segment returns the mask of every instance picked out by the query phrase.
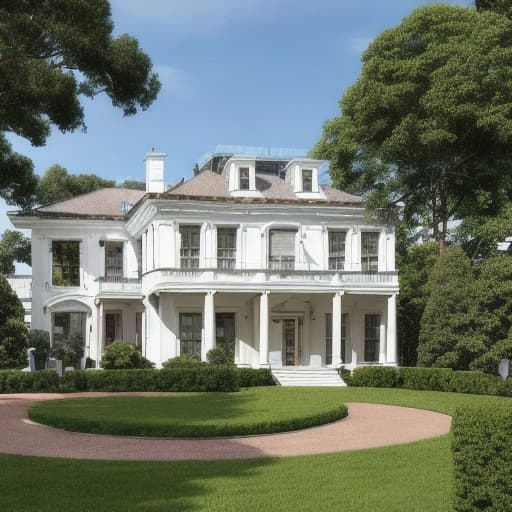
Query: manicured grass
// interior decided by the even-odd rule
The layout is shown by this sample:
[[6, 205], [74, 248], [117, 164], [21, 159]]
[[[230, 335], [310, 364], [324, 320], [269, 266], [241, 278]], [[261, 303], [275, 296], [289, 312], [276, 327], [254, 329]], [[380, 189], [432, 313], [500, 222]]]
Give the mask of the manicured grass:
[[337, 389], [268, 387], [243, 389], [240, 393], [185, 393], [156, 397], [128, 397], [86, 398], [51, 401], [33, 406], [29, 411], [29, 416], [32, 420], [56, 427], [74, 431], [106, 434], [163, 437], [202, 437], [258, 434], [296, 430], [337, 420], [346, 416], [347, 410], [341, 399]]
[[[453, 500], [452, 458], [450, 449], [451, 435], [412, 444], [337, 454], [273, 459], [196, 462], [128, 462], [86, 461], [8, 456], [0, 456], [0, 510], [32, 512], [97, 511], [212, 511], [296, 511], [421, 512], [451, 512]], [[419, 407], [451, 414], [457, 406], [465, 404], [492, 403], [510, 399], [495, 397], [392, 389], [350, 388], [332, 391], [343, 402], [357, 401]], [[330, 394], [331, 390], [318, 390]]]

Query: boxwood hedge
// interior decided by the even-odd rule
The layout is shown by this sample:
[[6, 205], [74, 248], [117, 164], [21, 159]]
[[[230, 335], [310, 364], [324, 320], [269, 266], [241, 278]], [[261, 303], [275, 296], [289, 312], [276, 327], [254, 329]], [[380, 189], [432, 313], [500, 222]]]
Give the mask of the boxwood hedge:
[[396, 387], [415, 390], [426, 390], [491, 395], [512, 396], [512, 379], [503, 380], [499, 377], [481, 372], [475, 371], [457, 371], [447, 368], [400, 367], [402, 368], [379, 366], [367, 366], [354, 369], [349, 379], [346, 379], [346, 383], [351, 386], [384, 387]]
[[241, 387], [269, 386], [275, 384], [270, 371], [266, 369], [237, 368], [233, 366], [217, 366], [204, 364], [193, 367], [185, 367], [161, 369], [82, 371], [67, 372], [60, 379], [56, 372], [49, 370], [32, 373], [15, 370], [0, 371], [0, 393], [43, 392], [110, 391], [122, 392], [139, 391], [236, 391]]
[[511, 510], [512, 496], [512, 407], [505, 403], [500, 406], [492, 405], [466, 407], [456, 410], [452, 424], [456, 495], [455, 512], [491, 511], [496, 512], [506, 512]]

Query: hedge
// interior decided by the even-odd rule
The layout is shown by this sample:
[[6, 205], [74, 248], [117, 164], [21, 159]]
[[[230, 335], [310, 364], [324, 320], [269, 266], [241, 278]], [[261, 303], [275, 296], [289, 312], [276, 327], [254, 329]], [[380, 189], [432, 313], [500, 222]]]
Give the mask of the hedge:
[[507, 512], [511, 510], [512, 496], [512, 407], [506, 403], [500, 406], [492, 405], [466, 407], [456, 410], [452, 423], [456, 494], [455, 507], [456, 512], [490, 511], [495, 512]]
[[48, 392], [107, 391], [117, 392], [140, 391], [224, 391], [228, 392], [238, 391], [240, 387], [269, 386], [274, 384], [270, 370], [263, 369], [238, 368], [231, 366], [200, 365], [194, 368], [174, 368], [158, 370], [153, 369], [133, 370], [124, 370], [78, 371], [66, 372], [60, 379], [56, 371], [48, 370], [33, 373], [16, 370], [8, 370], [0, 371], [0, 393]]
[[402, 368], [378, 366], [357, 367], [352, 373], [349, 379], [344, 379], [349, 386], [384, 387], [396, 387], [414, 390], [426, 390], [475, 394], [491, 395], [512, 396], [512, 379], [504, 380], [499, 377], [476, 371], [457, 371], [447, 368], [402, 367]]

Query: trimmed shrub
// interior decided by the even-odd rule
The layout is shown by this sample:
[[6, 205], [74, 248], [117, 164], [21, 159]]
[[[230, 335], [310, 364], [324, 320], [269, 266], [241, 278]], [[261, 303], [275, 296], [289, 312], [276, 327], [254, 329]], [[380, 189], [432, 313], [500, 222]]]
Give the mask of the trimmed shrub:
[[66, 337], [58, 335], [55, 340], [55, 347], [52, 351], [55, 358], [63, 361], [64, 367], [70, 367], [79, 368], [81, 359], [84, 354], [84, 342], [82, 336], [78, 335], [73, 335]]
[[237, 367], [236, 372], [238, 382], [240, 387], [247, 387], [270, 386], [275, 386], [276, 384], [269, 369], [238, 368]]
[[162, 366], [164, 369], [177, 368], [186, 368], [202, 366], [206, 365], [207, 363], [200, 361], [197, 357], [188, 355], [182, 355], [175, 357], [168, 360], [163, 363]]
[[147, 369], [151, 368], [155, 365], [143, 356], [134, 345], [119, 341], [113, 343], [106, 347], [101, 363], [103, 368], [107, 370], [136, 369]]
[[44, 370], [50, 349], [50, 336], [47, 331], [35, 329], [30, 331], [29, 336], [29, 348], [35, 348], [34, 356], [35, 364], [37, 370]]
[[501, 406], [492, 405], [467, 407], [456, 410], [452, 424], [456, 495], [455, 512], [485, 511], [494, 512], [509, 512], [512, 494], [512, 407], [505, 403]]
[[454, 371], [451, 376], [450, 383], [450, 387], [449, 391], [461, 393], [492, 395], [496, 395], [500, 386], [500, 378], [495, 376], [476, 371]]
[[207, 360], [209, 364], [216, 365], [227, 365], [234, 366], [234, 347], [228, 343], [224, 343], [219, 345], [213, 349], [209, 350], [207, 354]]
[[341, 366], [338, 370], [338, 372], [342, 380], [349, 386], [351, 385], [351, 371], [343, 366]]
[[453, 372], [453, 370], [446, 368], [434, 368], [413, 367], [409, 368], [399, 368], [399, 386], [403, 388], [415, 390], [451, 391], [450, 384]]
[[350, 378], [350, 385], [353, 386], [378, 387], [396, 387], [398, 380], [398, 369], [394, 367], [376, 366], [365, 366], [354, 369]]
[[59, 376], [55, 371], [49, 370], [39, 371], [34, 373], [17, 370], [0, 371], [0, 392], [5, 393], [43, 392], [54, 392], [59, 390]]

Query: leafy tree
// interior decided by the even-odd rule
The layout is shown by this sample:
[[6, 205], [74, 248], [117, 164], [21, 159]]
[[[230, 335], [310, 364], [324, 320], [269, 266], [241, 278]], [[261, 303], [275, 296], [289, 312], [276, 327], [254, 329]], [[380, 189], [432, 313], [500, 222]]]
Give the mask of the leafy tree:
[[24, 263], [30, 266], [31, 262], [31, 242], [29, 238], [17, 231], [6, 230], [2, 235], [0, 242], [0, 274], [11, 274], [15, 272], [15, 267], [14, 262]]
[[437, 260], [427, 283], [428, 296], [421, 321], [418, 351], [418, 366], [445, 367], [467, 371], [471, 362], [485, 352], [488, 344], [482, 324], [480, 303], [474, 273], [469, 259], [460, 248], [450, 248]]
[[0, 275], [0, 369], [10, 369], [23, 368], [27, 366], [28, 331], [24, 324], [24, 310], [22, 305], [16, 294], [14, 293], [6, 279]]
[[437, 260], [437, 246], [432, 243], [411, 246], [401, 261], [399, 278], [400, 286], [400, 293], [397, 311], [398, 335], [401, 360], [401, 366], [415, 366], [417, 361], [417, 349], [419, 341], [420, 324], [428, 296], [427, 285], [430, 274]]
[[115, 181], [111, 180], [106, 180], [94, 174], [85, 174], [75, 175], [68, 173], [67, 169], [55, 164], [48, 169], [42, 177], [40, 181], [37, 193], [37, 202], [43, 205], [71, 198], [78, 195], [94, 191], [102, 188], [115, 186]]
[[53, 125], [63, 132], [71, 132], [80, 128], [85, 129], [83, 108], [80, 103], [80, 96], [93, 97], [104, 92], [110, 99], [113, 106], [121, 108], [125, 115], [132, 115], [149, 107], [158, 94], [160, 87], [157, 75], [153, 73], [151, 60], [139, 47], [137, 40], [125, 34], [114, 38], [109, 0], [26, 0], [22, 1], [8, 0], [0, 3], [0, 194], [8, 202], [27, 207], [34, 201], [37, 185], [31, 160], [14, 152], [4, 135], [10, 132], [27, 139], [34, 146], [44, 146]]
[[362, 56], [362, 69], [357, 82], [345, 92], [340, 103], [341, 115], [325, 124], [322, 137], [313, 150], [313, 156], [330, 159], [333, 185], [366, 193], [368, 206], [388, 220], [395, 218], [396, 205], [404, 204], [403, 213], [408, 223], [424, 225], [443, 252], [450, 220], [475, 211], [499, 190], [509, 188], [511, 161], [509, 148], [512, 142], [512, 117], [510, 109], [512, 98], [512, 21], [493, 12], [440, 4], [417, 9], [394, 29], [386, 30], [374, 40]]
[[512, 5], [510, 0], [476, 0], [475, 3], [476, 9], [481, 12], [484, 11], [493, 11], [499, 14], [512, 18]]
[[146, 189], [146, 184], [144, 181], [130, 180], [126, 180], [120, 184], [120, 187], [123, 188], [136, 190], [145, 191]]

